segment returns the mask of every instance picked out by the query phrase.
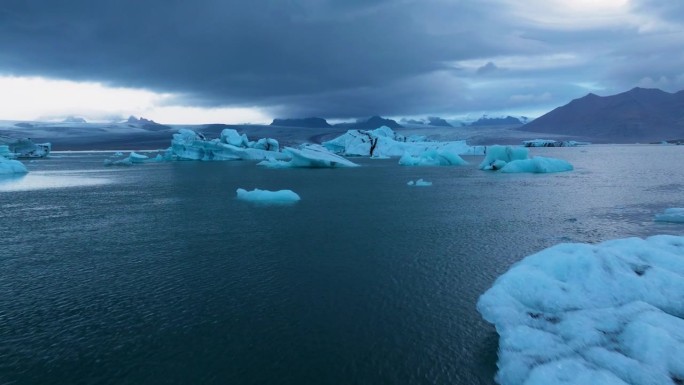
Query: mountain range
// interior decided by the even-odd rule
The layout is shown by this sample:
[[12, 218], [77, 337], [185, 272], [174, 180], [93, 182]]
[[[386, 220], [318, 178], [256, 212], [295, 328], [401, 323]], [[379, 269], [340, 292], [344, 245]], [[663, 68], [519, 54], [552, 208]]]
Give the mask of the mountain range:
[[592, 93], [559, 107], [519, 128], [519, 130], [546, 133], [569, 135], [581, 138], [587, 138], [595, 142], [620, 143], [648, 142], [680, 139], [684, 138], [684, 91], [671, 93], [656, 89], [649, 89], [637, 87], [623, 93], [602, 97]]

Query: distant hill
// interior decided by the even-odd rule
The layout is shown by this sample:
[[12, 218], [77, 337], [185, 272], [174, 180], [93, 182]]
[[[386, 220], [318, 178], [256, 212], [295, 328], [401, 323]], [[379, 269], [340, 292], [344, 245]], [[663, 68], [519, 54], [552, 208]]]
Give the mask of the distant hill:
[[647, 89], [638, 87], [624, 93], [603, 97], [591, 93], [555, 109], [518, 129], [520, 130], [592, 138], [598, 142], [624, 143], [667, 140], [684, 138], [684, 91], [670, 93], [657, 89]]
[[521, 125], [524, 123], [520, 119], [512, 116], [500, 117], [495, 117], [491, 118], [484, 115], [483, 117], [474, 122], [471, 123], [470, 126], [489, 126], [512, 125]]
[[386, 126], [393, 129], [400, 128], [404, 127], [398, 123], [394, 120], [390, 119], [386, 119], [379, 116], [374, 116], [366, 120], [357, 120], [356, 122], [346, 123], [340, 123], [333, 126], [350, 129], [356, 129], [369, 130], [381, 127], [382, 126]]
[[428, 125], [432, 126], [443, 127], [453, 127], [452, 125], [445, 120], [439, 117], [428, 117]]
[[274, 119], [270, 125], [273, 126], [291, 127], [314, 128], [327, 128], [332, 127], [325, 119], [316, 117], [308, 117], [310, 118], [294, 119], [290, 118], [286, 119]]
[[86, 119], [85, 119], [82, 117], [73, 116], [69, 116], [62, 121], [64, 123], [87, 123]]

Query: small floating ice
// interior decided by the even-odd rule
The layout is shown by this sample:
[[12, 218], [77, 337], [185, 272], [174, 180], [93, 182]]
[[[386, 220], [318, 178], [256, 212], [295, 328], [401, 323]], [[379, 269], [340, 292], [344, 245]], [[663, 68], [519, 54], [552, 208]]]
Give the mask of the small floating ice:
[[654, 220], [658, 222], [667, 222], [680, 223], [684, 223], [684, 208], [667, 208], [664, 213], [656, 215]]
[[411, 181], [407, 182], [407, 185], [411, 186], [424, 187], [428, 186], [432, 186], [432, 182], [426, 181], [421, 178], [414, 182], [415, 181]]
[[291, 190], [282, 190], [274, 191], [255, 189], [250, 191], [240, 188], [236, 191], [238, 199], [252, 202], [271, 203], [292, 203], [301, 200], [299, 195]]
[[569, 162], [559, 159], [538, 156], [528, 159], [529, 150], [524, 147], [503, 146], [495, 145], [487, 148], [487, 153], [485, 158], [479, 166], [480, 170], [500, 170], [504, 173], [553, 173], [573, 170], [573, 166]]

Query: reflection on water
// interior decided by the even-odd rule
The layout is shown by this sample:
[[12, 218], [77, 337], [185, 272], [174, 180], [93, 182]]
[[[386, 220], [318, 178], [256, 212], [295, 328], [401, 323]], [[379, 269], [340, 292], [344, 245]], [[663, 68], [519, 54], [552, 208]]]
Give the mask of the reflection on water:
[[84, 177], [77, 174], [68, 174], [52, 172], [47, 172], [43, 173], [33, 173], [17, 175], [4, 176], [0, 176], [0, 192], [7, 192], [24, 191], [62, 188], [91, 186], [102, 185], [111, 183], [111, 179], [103, 178]]

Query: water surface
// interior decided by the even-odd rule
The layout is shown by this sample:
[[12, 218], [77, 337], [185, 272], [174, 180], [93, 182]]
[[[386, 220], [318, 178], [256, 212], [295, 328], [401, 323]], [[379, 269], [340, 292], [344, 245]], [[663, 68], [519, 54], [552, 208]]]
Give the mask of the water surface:
[[[684, 172], [678, 165], [684, 158], [684, 146], [591, 146], [559, 149], [532, 149], [532, 153], [566, 159], [575, 165], [574, 172], [544, 175], [490, 173], [477, 170], [478, 157], [471, 157], [469, 167], [400, 167], [395, 160], [354, 159], [364, 166], [356, 169], [274, 170], [259, 168], [252, 162], [179, 162], [104, 168], [102, 153], [77, 153], [25, 163], [31, 172], [26, 177], [0, 181], [0, 383], [36, 384], [95, 383], [130, 384], [206, 383], [211, 384], [493, 384], [498, 340], [493, 328], [481, 320], [474, 303], [496, 278], [524, 256], [560, 242], [596, 242], [613, 238], [668, 233], [682, 235], [684, 225], [653, 222], [653, 216], [667, 207], [682, 207]], [[286, 206], [255, 205], [235, 199], [236, 188], [290, 189], [301, 195], [302, 201]], [[406, 182], [420, 178], [433, 182], [432, 187], [409, 187]]]

